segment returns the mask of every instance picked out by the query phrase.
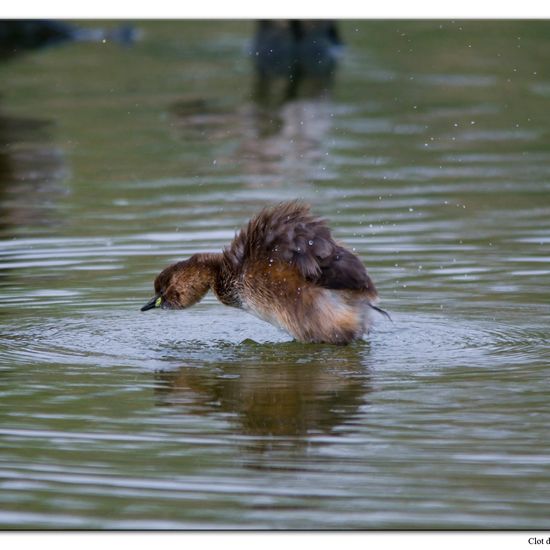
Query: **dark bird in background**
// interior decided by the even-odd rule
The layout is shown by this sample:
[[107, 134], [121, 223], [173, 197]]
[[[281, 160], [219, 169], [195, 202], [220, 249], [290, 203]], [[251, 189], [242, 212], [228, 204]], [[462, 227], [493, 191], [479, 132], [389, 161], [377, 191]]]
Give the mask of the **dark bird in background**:
[[4, 56], [14, 55], [23, 51], [42, 48], [72, 41], [79, 42], [99, 42], [103, 40], [114, 41], [123, 44], [131, 44], [136, 38], [136, 31], [132, 26], [124, 25], [110, 30], [98, 28], [85, 28], [62, 21], [50, 20], [0, 20], [0, 53]]
[[328, 91], [333, 81], [338, 59], [343, 45], [336, 23], [331, 20], [259, 20], [251, 49], [256, 72], [256, 99], [261, 102], [268, 102], [274, 95], [282, 102], [301, 96], [316, 96]]

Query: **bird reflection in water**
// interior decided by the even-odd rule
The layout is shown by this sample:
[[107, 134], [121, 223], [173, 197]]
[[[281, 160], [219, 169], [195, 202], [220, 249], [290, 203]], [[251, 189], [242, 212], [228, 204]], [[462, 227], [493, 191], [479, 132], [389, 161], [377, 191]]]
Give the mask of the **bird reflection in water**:
[[367, 404], [367, 396], [371, 390], [367, 363], [369, 347], [367, 342], [359, 342], [345, 348], [327, 345], [305, 345], [293, 343], [266, 345], [246, 342], [236, 347], [231, 346], [230, 355], [224, 354], [223, 360], [194, 359], [174, 371], [157, 372], [155, 392], [158, 406], [180, 407], [183, 415], [211, 416], [220, 414], [234, 422], [237, 433], [243, 437], [243, 449], [253, 453], [254, 467], [268, 467], [267, 463], [258, 463], [258, 456], [281, 449], [303, 453], [309, 444], [309, 436], [322, 435], [336, 436], [343, 425], [353, 422], [362, 407]]
[[328, 138], [331, 128], [334, 108], [330, 98], [342, 45], [336, 24], [332, 21], [296, 20], [266, 20], [258, 22], [255, 36], [249, 49], [254, 68], [253, 83], [247, 94], [251, 99], [236, 108], [226, 104], [224, 98], [184, 98], [172, 105], [173, 125], [182, 140], [206, 140], [213, 149], [217, 165], [237, 165], [240, 173], [249, 175], [247, 184], [253, 186], [302, 182], [326, 178], [325, 160], [328, 153]]

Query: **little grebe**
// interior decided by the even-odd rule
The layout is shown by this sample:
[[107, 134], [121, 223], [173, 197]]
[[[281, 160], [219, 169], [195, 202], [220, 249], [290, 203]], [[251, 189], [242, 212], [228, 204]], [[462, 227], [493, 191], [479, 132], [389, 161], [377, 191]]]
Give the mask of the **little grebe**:
[[210, 288], [223, 304], [243, 309], [270, 323], [283, 329], [302, 342], [345, 344], [360, 338], [370, 328], [370, 309], [386, 313], [375, 305], [378, 299], [377, 291], [364, 266], [357, 256], [333, 240], [330, 230], [324, 220], [313, 216], [308, 205], [294, 200], [263, 209], [236, 235], [231, 244], [220, 253], [201, 253], [167, 267], [154, 279], [155, 295], [140, 311], [145, 311], [153, 308], [184, 309], [200, 301]]

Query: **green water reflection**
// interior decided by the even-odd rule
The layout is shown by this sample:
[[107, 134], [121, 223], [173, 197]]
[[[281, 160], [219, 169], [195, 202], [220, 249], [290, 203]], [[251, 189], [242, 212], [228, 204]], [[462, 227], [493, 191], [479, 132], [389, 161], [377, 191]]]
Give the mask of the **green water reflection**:
[[[0, 522], [1, 528], [163, 528], [546, 529], [550, 494], [548, 375], [549, 360], [550, 176], [550, 23], [543, 21], [339, 21], [344, 46], [333, 77], [310, 76], [290, 85], [281, 77], [259, 81], [248, 52], [255, 27], [252, 21], [139, 21], [140, 39], [131, 47], [109, 41], [74, 43], [12, 55], [0, 63]], [[211, 296], [190, 311], [139, 313], [157, 272], [168, 263], [200, 251], [219, 251], [253, 213], [266, 203], [302, 196], [365, 261], [394, 323], [381, 318], [365, 341], [349, 347], [301, 346], [271, 326], [217, 303]], [[115, 27], [117, 22], [88, 22], [81, 25]]]

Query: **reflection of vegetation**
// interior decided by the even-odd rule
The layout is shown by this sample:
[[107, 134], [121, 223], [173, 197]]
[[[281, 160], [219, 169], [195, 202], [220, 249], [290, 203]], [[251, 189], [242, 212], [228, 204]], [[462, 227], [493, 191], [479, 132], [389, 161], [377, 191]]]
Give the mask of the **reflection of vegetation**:
[[196, 361], [177, 370], [158, 373], [156, 391], [160, 404], [178, 406], [186, 413], [210, 415], [213, 410], [235, 415], [240, 435], [252, 437], [249, 444], [258, 452], [278, 445], [300, 447], [305, 444], [307, 436], [316, 433], [327, 434], [353, 417], [364, 402], [369, 389], [369, 377], [364, 362], [364, 355], [368, 350], [364, 342], [344, 348], [331, 346], [306, 346], [294, 343], [287, 344], [263, 345], [250, 344], [237, 347], [225, 360], [201, 364]]
[[49, 133], [52, 123], [47, 120], [11, 117], [0, 114], [0, 230], [10, 227], [25, 227], [41, 225], [54, 225], [60, 222], [57, 213], [50, 208], [55, 198], [66, 193], [62, 183], [67, 174], [63, 151], [51, 143]]

